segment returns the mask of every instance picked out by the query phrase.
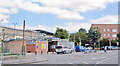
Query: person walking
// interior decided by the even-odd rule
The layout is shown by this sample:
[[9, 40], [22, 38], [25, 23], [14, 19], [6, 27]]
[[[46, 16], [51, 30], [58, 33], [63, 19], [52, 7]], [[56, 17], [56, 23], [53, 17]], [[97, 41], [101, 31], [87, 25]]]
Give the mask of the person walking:
[[85, 46], [85, 49], [84, 54], [87, 54], [87, 50]]
[[107, 52], [107, 46], [105, 46], [104, 49], [105, 52]]

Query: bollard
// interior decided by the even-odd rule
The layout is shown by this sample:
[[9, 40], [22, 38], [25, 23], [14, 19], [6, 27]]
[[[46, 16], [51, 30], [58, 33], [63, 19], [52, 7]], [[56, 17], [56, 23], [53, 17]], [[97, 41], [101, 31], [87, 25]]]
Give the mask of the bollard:
[[36, 58], [37, 52], [35, 50], [34, 60], [36, 60]]
[[19, 62], [21, 62], [21, 58], [22, 54], [20, 52]]

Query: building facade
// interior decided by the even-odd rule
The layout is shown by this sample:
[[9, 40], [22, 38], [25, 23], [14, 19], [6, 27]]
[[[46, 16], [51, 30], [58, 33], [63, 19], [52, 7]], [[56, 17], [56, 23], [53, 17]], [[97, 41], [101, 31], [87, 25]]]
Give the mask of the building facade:
[[92, 27], [98, 27], [99, 30], [101, 34], [101, 39], [106, 38], [111, 38], [113, 40], [117, 39], [117, 35], [120, 31], [120, 24], [92, 24], [91, 28]]

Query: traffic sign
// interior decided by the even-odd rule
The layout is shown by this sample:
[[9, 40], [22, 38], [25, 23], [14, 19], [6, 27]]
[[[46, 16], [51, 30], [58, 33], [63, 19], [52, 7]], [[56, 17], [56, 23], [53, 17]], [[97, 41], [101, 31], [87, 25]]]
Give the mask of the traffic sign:
[[37, 47], [38, 49], [38, 46]]
[[111, 39], [113, 38], [109, 38], [109, 41], [113, 40]]

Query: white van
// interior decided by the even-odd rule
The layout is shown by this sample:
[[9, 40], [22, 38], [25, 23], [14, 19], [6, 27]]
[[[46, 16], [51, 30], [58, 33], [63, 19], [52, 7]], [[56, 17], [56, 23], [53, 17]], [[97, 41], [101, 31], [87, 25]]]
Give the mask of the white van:
[[68, 47], [57, 46], [56, 48], [56, 52], [57, 54], [61, 53], [65, 54], [66, 53], [72, 53], [72, 49]]

